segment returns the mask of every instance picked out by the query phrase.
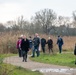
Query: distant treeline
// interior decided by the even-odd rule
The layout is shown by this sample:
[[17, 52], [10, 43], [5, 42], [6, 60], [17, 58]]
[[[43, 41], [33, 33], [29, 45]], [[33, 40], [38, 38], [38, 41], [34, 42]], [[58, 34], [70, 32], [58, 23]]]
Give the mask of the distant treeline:
[[37, 33], [35, 32], [40, 33], [48, 34], [57, 35], [61, 35], [65, 36], [63, 35], [68, 36], [76, 36], [76, 11], [74, 11], [72, 15], [73, 15], [72, 21], [71, 22], [71, 18], [68, 17], [58, 16], [57, 15], [52, 9], [45, 9], [41, 10], [35, 13], [34, 17], [33, 15], [30, 22], [25, 20], [23, 16], [20, 17], [16, 20], [18, 21], [8, 21], [7, 24], [3, 25], [4, 24], [0, 24], [0, 32], [4, 32], [15, 31], [26, 31], [30, 33]]
[[8, 27], [2, 26], [0, 24], [0, 32], [8, 32], [12, 31], [16, 32], [17, 31], [28, 32], [33, 34], [37, 32], [37, 33], [41, 33], [46, 34], [56, 35], [69, 36], [76, 36], [76, 28], [70, 28], [65, 26], [65, 25], [57, 27], [55, 26], [51, 26], [51, 27], [47, 29], [47, 34], [46, 31], [43, 30], [43, 28], [38, 27], [40, 28], [34, 26], [30, 26], [32, 25], [28, 26], [24, 25], [26, 26], [22, 28], [21, 27], [17, 25], [13, 25], [12, 27]]

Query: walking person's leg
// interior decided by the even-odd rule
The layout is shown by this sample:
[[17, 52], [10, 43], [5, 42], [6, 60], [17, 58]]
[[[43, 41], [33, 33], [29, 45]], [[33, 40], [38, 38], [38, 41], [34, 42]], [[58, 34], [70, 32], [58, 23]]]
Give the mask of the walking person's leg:
[[44, 51], [43, 50], [43, 46], [41, 46], [42, 50], [43, 53]]
[[42, 45], [42, 50], [44, 54], [45, 52], [45, 50], [43, 46]]
[[20, 57], [22, 57], [22, 50], [20, 50]]
[[21, 51], [22, 50], [18, 49], [19, 57], [21, 57]]
[[34, 45], [32, 57], [35, 57], [35, 51], [36, 49]]
[[60, 53], [62, 53], [62, 46], [60, 46]]
[[45, 47], [43, 47], [43, 53], [45, 53]]
[[23, 63], [25, 59], [25, 51], [22, 51], [23, 57]]
[[36, 47], [37, 52], [35, 53], [37, 53], [37, 57], [40, 55], [39, 48], [40, 47]]
[[48, 46], [49, 52], [50, 54], [50, 46]]
[[21, 58], [23, 56], [22, 51], [21, 49]]
[[27, 55], [28, 51], [25, 51], [25, 54], [24, 59], [26, 63], [27, 61]]
[[59, 48], [59, 54], [60, 52], [60, 46], [58, 46]]
[[62, 46], [59, 45], [59, 53], [63, 52], [62, 51]]

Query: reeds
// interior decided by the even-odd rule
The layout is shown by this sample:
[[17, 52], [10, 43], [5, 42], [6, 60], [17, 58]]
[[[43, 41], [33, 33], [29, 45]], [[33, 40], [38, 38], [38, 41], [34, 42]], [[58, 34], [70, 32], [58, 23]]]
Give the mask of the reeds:
[[[27, 37], [27, 39], [30, 35], [29, 33], [25, 32], [24, 33], [17, 31], [19, 32], [10, 32], [6, 33], [8, 32], [0, 33], [0, 53], [12, 53], [10, 52], [15, 53], [17, 53], [16, 44], [17, 41], [19, 36], [22, 34], [25, 34]], [[68, 36], [70, 37], [66, 36], [64, 36], [62, 37], [64, 42], [63, 49], [64, 51], [69, 50], [73, 50], [74, 49], [74, 45], [76, 42], [76, 36], [72, 37], [74, 36]], [[44, 37], [47, 41], [49, 36], [50, 36], [53, 41], [53, 46], [54, 50], [58, 50], [57, 43], [56, 45], [57, 40], [57, 36], [48, 35], [44, 34], [39, 34], [40, 38]], [[31, 37], [32, 36], [35, 34], [32, 35], [31, 33]], [[46, 48], [47, 50], [47, 45]]]

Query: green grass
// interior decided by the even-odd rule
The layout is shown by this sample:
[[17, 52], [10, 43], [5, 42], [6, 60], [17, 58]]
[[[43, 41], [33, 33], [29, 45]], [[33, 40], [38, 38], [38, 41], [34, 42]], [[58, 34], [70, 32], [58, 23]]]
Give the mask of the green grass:
[[75, 58], [74, 54], [70, 53], [56, 54], [44, 54], [40, 53], [42, 54], [38, 57], [32, 58], [30, 58], [34, 61], [45, 63], [59, 65], [63, 66], [76, 67], [75, 63], [74, 65], [75, 61], [76, 56]]
[[15, 54], [0, 54], [0, 75], [43, 75], [39, 72], [33, 72], [29, 70], [25, 69], [21, 67], [14, 66], [9, 64], [6, 64], [2, 62], [5, 57], [11, 56], [15, 56]]
[[41, 73], [37, 72], [33, 72], [29, 70], [25, 69], [21, 67], [14, 66], [9, 64], [1, 64], [1, 66], [0, 67], [1, 67], [0, 71], [0, 75], [43, 75]]
[[0, 64], [3, 63], [3, 59], [6, 57], [12, 56], [16, 56], [18, 54], [0, 54]]

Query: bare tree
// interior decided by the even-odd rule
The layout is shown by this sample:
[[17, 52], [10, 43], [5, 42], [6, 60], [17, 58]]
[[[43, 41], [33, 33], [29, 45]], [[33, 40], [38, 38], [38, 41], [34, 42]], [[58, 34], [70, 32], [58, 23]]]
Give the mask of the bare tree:
[[6, 27], [1, 23], [0, 24], [0, 32], [1, 32], [5, 31]]
[[53, 10], [49, 9], [43, 9], [45, 10], [41, 10], [37, 12], [36, 13], [34, 19], [33, 17], [34, 22], [37, 27], [37, 30], [39, 26], [39, 30], [42, 26], [43, 31], [46, 33], [48, 33], [48, 29], [52, 26], [54, 21], [56, 18], [56, 14]]
[[24, 22], [23, 18], [25, 17], [22, 16], [18, 17], [17, 25], [20, 27], [21, 30], [23, 27], [23, 20]]
[[30, 23], [24, 19], [24, 16], [22, 16], [18, 18], [17, 24], [19, 27], [19, 29], [24, 31], [25, 30], [30, 30]]
[[73, 27], [75, 27], [76, 29], [76, 11], [73, 11], [73, 21], [74, 19], [73, 23]]

